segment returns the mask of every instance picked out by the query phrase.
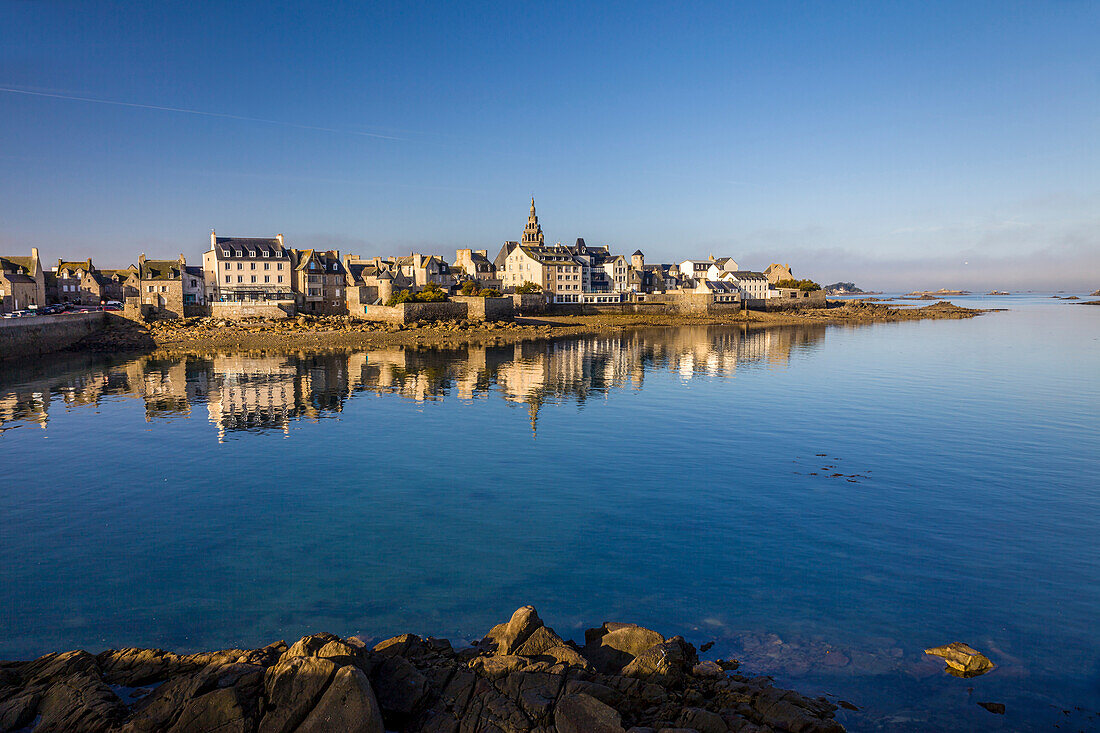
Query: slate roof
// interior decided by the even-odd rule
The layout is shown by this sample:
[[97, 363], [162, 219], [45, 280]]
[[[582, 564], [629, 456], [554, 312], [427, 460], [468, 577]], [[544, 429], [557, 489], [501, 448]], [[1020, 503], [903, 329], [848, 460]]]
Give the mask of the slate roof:
[[19, 273], [5, 271], [5, 272], [0, 273], [0, 277], [12, 283], [29, 283], [34, 284], [36, 283], [35, 279], [27, 275]]
[[267, 257], [287, 257], [286, 248], [279, 244], [278, 240], [273, 238], [216, 237], [216, 255], [218, 259], [230, 259], [237, 258], [252, 259], [258, 257], [265, 257], [265, 251]]
[[25, 256], [0, 256], [0, 269], [9, 270], [16, 270], [24, 274], [29, 274], [34, 271], [35, 261], [33, 257]]
[[150, 260], [146, 259], [140, 266], [140, 280], [178, 280], [182, 278], [181, 268], [178, 260]]
[[767, 278], [763, 273], [751, 271], [731, 271], [728, 275], [739, 280], [766, 280]]

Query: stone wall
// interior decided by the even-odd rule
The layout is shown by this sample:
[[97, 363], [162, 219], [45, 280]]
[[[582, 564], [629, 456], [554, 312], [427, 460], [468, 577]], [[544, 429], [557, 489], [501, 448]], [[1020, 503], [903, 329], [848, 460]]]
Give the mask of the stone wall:
[[215, 301], [210, 304], [210, 313], [213, 317], [233, 320], [252, 317], [273, 318], [283, 318], [297, 314], [295, 302], [291, 300], [269, 301], [258, 301], [235, 301], [225, 302]]
[[506, 297], [486, 298], [474, 296], [454, 296], [451, 301], [466, 304], [467, 308], [466, 318], [471, 320], [484, 321], [509, 321], [514, 319], [514, 307], [512, 297]]
[[109, 318], [116, 316], [106, 312], [92, 312], [0, 320], [0, 360], [37, 356], [66, 348], [92, 333], [101, 330]]
[[527, 315], [541, 313], [545, 312], [547, 308], [547, 299], [545, 295], [541, 293], [537, 293], [529, 294], [513, 294], [510, 296], [513, 302], [514, 314]]
[[365, 306], [365, 313], [356, 315], [367, 320], [404, 324], [423, 321], [450, 320], [466, 319], [468, 310], [467, 304], [453, 301], [426, 303], [413, 303], [405, 302], [392, 307], [371, 305]]
[[683, 293], [645, 294], [642, 300], [610, 304], [574, 303], [550, 304], [546, 311], [551, 314], [570, 315], [626, 314], [639, 315], [707, 315], [737, 313], [742, 310], [742, 302], [716, 302], [714, 296], [709, 294]]
[[780, 288], [778, 297], [768, 298], [767, 300], [749, 301], [749, 307], [755, 310], [777, 311], [807, 308], [823, 308], [827, 307], [826, 295], [824, 290], [808, 292], [790, 288]]

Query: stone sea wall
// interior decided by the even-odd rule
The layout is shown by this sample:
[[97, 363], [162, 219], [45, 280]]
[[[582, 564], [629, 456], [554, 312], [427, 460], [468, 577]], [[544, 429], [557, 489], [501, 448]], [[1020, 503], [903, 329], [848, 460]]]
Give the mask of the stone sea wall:
[[61, 350], [102, 329], [108, 319], [120, 317], [107, 312], [93, 312], [11, 319], [0, 319], [0, 360], [5, 360], [40, 355]]
[[607, 623], [586, 632], [584, 646], [560, 638], [529, 605], [516, 611], [508, 622], [497, 625], [476, 646], [455, 650], [447, 641], [405, 634], [370, 646], [355, 637], [344, 639], [325, 633], [307, 636], [290, 646], [280, 641], [259, 649], [184, 655], [145, 649], [109, 650], [96, 655], [81, 651], [51, 654], [30, 662], [0, 662], [0, 731], [73, 732], [150, 731], [245, 733], [339, 731], [362, 733], [402, 732], [571, 733], [711, 733], [789, 731], [793, 733], [833, 733], [844, 730], [833, 718], [836, 708], [822, 698], [812, 699], [773, 686], [767, 678], [738, 676], [735, 662], [699, 662], [696, 649], [686, 641], [627, 623]]

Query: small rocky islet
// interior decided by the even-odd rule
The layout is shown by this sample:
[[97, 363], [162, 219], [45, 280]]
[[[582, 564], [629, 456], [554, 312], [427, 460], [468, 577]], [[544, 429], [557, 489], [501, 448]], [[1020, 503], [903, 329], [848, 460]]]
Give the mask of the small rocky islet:
[[95, 655], [82, 651], [50, 654], [30, 662], [0, 662], [0, 731], [131, 733], [166, 731], [177, 733], [310, 733], [314, 731], [493, 733], [692, 733], [763, 732], [830, 733], [845, 730], [834, 718], [837, 707], [823, 698], [811, 698], [773, 686], [769, 678], [738, 675], [736, 662], [699, 661], [695, 647], [678, 636], [670, 638], [631, 623], [608, 623], [586, 631], [584, 646], [564, 640], [544, 624], [533, 607], [522, 607], [472, 647], [454, 650], [448, 641], [405, 634], [369, 646], [357, 637], [344, 639], [325, 632], [307, 636], [289, 646], [281, 641], [262, 648], [181, 655], [154, 649], [109, 650]]

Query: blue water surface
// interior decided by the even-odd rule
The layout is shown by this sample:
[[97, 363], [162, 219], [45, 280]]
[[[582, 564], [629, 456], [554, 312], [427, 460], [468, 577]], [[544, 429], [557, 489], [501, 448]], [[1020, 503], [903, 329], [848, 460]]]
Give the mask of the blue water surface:
[[[218, 351], [120, 361], [68, 356], [0, 369], [0, 633], [0, 658], [28, 658], [59, 649], [152, 646], [184, 651], [256, 646], [321, 630], [379, 638], [406, 631], [471, 641], [527, 602], [566, 638], [606, 620], [631, 620], [702, 644], [804, 692], [844, 698], [862, 709], [840, 713], [852, 730], [1100, 728], [1100, 436], [1100, 307], [1033, 295], [953, 298], [959, 304], [1010, 309], [976, 318], [842, 327], [689, 327], [487, 348], [266, 353]], [[986, 652], [998, 666], [980, 679], [956, 680], [920, 650], [957, 639]], [[1008, 714], [994, 717], [978, 701], [1005, 702]]]

